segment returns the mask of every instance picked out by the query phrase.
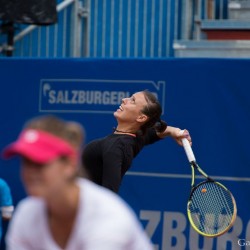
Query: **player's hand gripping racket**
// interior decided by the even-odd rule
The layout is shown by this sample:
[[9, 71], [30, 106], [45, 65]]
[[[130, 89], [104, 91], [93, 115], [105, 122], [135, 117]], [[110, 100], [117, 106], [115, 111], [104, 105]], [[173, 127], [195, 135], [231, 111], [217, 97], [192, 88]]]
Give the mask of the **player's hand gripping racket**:
[[[198, 165], [191, 147], [187, 139], [183, 138], [182, 141], [184, 149], [186, 153], [188, 159], [191, 165], [192, 173], [191, 192], [188, 200], [187, 209], [188, 218], [193, 228], [200, 234], [204, 236], [211, 237], [215, 237], [223, 234], [229, 230], [232, 226], [236, 218], [237, 213], [237, 209], [235, 200], [232, 194], [225, 186], [209, 177]], [[196, 170], [206, 178], [202, 183], [195, 184], [195, 174]]]

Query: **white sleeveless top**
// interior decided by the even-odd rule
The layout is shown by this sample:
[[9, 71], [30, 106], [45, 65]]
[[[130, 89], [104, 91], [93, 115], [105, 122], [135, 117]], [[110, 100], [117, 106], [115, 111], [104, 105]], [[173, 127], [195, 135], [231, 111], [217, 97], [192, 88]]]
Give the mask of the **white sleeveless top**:
[[[66, 247], [64, 250], [153, 250], [153, 247], [145, 233], [138, 219], [132, 210], [118, 195], [87, 180], [82, 178], [77, 180], [80, 190], [80, 202], [76, 222]], [[7, 250], [62, 250], [53, 239], [48, 226], [47, 221], [46, 206], [42, 199], [33, 197], [27, 197], [19, 203], [9, 226], [6, 237]]]

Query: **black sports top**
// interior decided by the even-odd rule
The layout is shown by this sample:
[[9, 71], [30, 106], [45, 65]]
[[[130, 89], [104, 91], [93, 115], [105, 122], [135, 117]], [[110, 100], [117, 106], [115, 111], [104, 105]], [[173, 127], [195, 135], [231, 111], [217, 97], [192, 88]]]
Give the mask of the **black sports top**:
[[103, 138], [95, 140], [87, 144], [82, 155], [82, 159], [83, 167], [86, 169], [90, 179], [94, 182], [111, 190], [115, 192], [119, 192], [119, 187], [121, 183], [122, 178], [126, 172], [130, 167], [134, 158], [135, 158], [145, 145], [151, 144], [161, 139], [157, 135], [155, 129], [150, 129], [145, 137], [134, 137], [130, 135], [126, 134], [111, 134]]

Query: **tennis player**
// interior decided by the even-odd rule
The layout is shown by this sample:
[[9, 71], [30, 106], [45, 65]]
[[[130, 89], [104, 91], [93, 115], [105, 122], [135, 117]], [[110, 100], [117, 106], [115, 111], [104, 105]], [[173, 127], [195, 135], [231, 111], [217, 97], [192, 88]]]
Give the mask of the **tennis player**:
[[42, 116], [30, 120], [26, 125], [16, 141], [5, 148], [3, 155], [7, 158], [17, 155], [21, 158], [21, 177], [28, 196], [19, 203], [7, 231], [6, 242], [8, 250], [32, 250], [36, 249], [53, 250], [153, 250], [152, 246], [136, 216], [124, 201], [112, 192], [91, 182], [86, 179], [77, 177], [80, 142], [79, 138], [83, 138], [81, 126], [71, 122], [67, 122], [52, 116]]
[[166, 122], [161, 120], [162, 108], [154, 94], [148, 91], [142, 91], [134, 94], [129, 98], [124, 98], [119, 108], [113, 113], [116, 119], [118, 124], [113, 133], [103, 138], [92, 141], [86, 146], [82, 155], [82, 163], [83, 167], [89, 173], [89, 177], [92, 181], [113, 191], [118, 192], [123, 177], [131, 166], [133, 160], [145, 146], [156, 142], [165, 137], [171, 137], [180, 145], [182, 145], [181, 138], [187, 138], [191, 144], [191, 138], [188, 131], [184, 129], [184, 133], [180, 133], [181, 129], [175, 127], [167, 126]]

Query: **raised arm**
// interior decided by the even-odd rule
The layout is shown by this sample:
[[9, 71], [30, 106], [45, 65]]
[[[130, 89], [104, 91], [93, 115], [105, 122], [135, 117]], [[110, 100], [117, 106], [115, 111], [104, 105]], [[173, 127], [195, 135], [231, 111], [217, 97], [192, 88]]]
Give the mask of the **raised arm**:
[[192, 142], [191, 137], [188, 130], [184, 129], [184, 131], [185, 132], [181, 133], [182, 130], [180, 128], [169, 126], [168, 125], [164, 132], [160, 132], [162, 133], [157, 132], [157, 136], [160, 138], [170, 137], [174, 139], [181, 147], [182, 145], [182, 138], [186, 138], [190, 143], [191, 146]]

